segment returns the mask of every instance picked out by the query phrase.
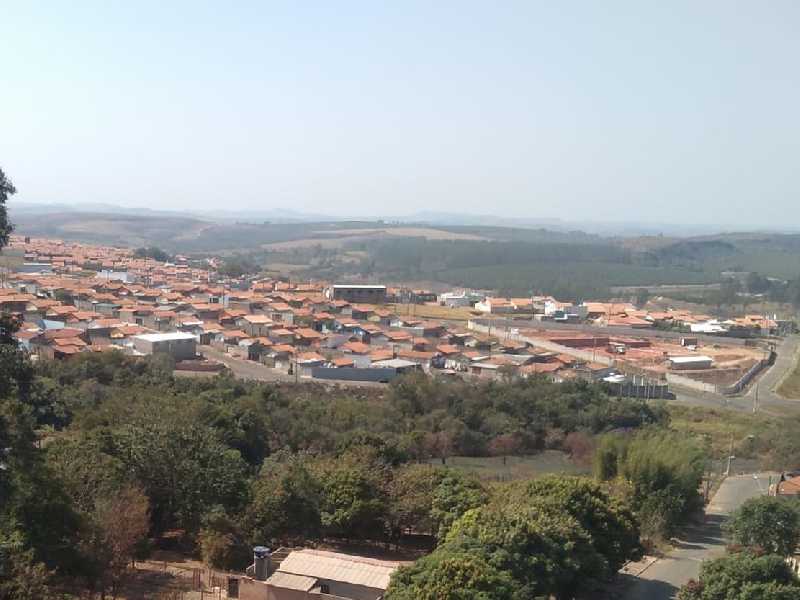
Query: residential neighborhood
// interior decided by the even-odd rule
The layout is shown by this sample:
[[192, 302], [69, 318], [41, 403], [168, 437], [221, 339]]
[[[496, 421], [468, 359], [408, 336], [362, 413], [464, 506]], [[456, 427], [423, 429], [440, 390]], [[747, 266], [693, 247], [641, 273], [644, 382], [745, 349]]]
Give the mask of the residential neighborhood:
[[[170, 263], [135, 256], [131, 250], [46, 239], [12, 237], [8, 248], [24, 256], [24, 262], [4, 275], [0, 307], [21, 319], [17, 339], [34, 357], [64, 359], [81, 353], [117, 350], [136, 357], [160, 352], [172, 356], [180, 373], [212, 372], [224, 366], [262, 378], [313, 379], [364, 384], [386, 383], [398, 375], [411, 371], [488, 380], [510, 375], [546, 377], [559, 382], [573, 377], [605, 381], [623, 394], [668, 396], [669, 384], [705, 391], [738, 391], [774, 359], [774, 341], [795, 327], [792, 321], [755, 313], [723, 320], [681, 309], [653, 310], [626, 302], [561, 302], [547, 295], [511, 299], [465, 289], [440, 294], [391, 286], [220, 276], [215, 258], [199, 260], [177, 255]], [[423, 316], [426, 307], [438, 309], [438, 317]]]

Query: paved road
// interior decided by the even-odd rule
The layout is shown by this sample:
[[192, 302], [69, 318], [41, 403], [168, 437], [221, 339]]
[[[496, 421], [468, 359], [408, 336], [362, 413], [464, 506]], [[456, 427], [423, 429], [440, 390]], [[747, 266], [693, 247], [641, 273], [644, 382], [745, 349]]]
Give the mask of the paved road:
[[[200, 346], [199, 350], [202, 355], [210, 360], [221, 363], [230, 369], [237, 378], [248, 380], [293, 383], [299, 380], [294, 376], [253, 361], [235, 357], [209, 346]], [[336, 380], [310, 379], [301, 377], [298, 382], [312, 382], [325, 385], [334, 386], [359, 387], [385, 387], [385, 384], [374, 382], [344, 381]]]
[[622, 596], [620, 600], [670, 600], [676, 595], [680, 587], [691, 579], [698, 578], [701, 562], [724, 554], [725, 543], [721, 529], [721, 525], [730, 513], [748, 499], [766, 493], [768, 482], [768, 474], [760, 474], [756, 476], [750, 475], [731, 476], [725, 480], [707, 508], [705, 522], [701, 525], [689, 530], [677, 543], [675, 549], [665, 557], [657, 561], [634, 580]]
[[209, 346], [200, 346], [199, 350], [202, 355], [208, 359], [223, 364], [230, 369], [238, 378], [251, 380], [264, 381], [277, 381], [294, 382], [295, 378], [277, 370], [269, 368], [264, 365], [251, 361], [234, 357], [226, 353]]
[[800, 399], [787, 399], [778, 395], [775, 390], [786, 374], [795, 368], [800, 342], [800, 336], [794, 335], [784, 339], [777, 349], [777, 355], [776, 362], [757, 378], [744, 394], [739, 396], [727, 397], [719, 394], [695, 392], [681, 389], [676, 391], [676, 401], [695, 406], [701, 406], [715, 408], [723, 407], [744, 412], [753, 412], [753, 408], [756, 404], [759, 412], [781, 416], [787, 411], [800, 411]]

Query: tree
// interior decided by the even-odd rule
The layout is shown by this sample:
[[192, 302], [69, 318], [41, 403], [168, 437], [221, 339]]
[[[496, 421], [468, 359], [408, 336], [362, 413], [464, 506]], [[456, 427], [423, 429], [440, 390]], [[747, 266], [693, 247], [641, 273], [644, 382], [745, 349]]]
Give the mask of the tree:
[[17, 191], [13, 184], [7, 177], [0, 167], [0, 250], [7, 245], [9, 237], [14, 228], [8, 220], [8, 216], [6, 203], [10, 196], [15, 194]]
[[308, 460], [300, 456], [278, 456], [265, 461], [259, 475], [251, 486], [251, 501], [245, 512], [243, 520], [246, 535], [255, 544], [283, 543], [288, 546], [292, 541], [318, 537], [321, 531], [320, 496], [322, 491], [321, 484], [308, 468]]
[[782, 498], [768, 497], [751, 498], [732, 514], [726, 525], [726, 531], [734, 543], [772, 554], [791, 557], [800, 541], [800, 513], [794, 503]]
[[405, 530], [412, 530], [419, 533], [436, 534], [439, 525], [433, 520], [432, 509], [435, 492], [443, 477], [442, 471], [427, 464], [412, 464], [401, 467], [394, 473], [389, 489], [390, 518], [393, 534], [398, 535]]
[[509, 572], [522, 587], [526, 598], [552, 595], [558, 598], [571, 598], [589, 583], [602, 578], [609, 566], [605, 558], [597, 553], [588, 535], [576, 520], [550, 503], [510, 504], [497, 502], [468, 512], [453, 525], [439, 551], [485, 552], [489, 562], [496, 567]]
[[89, 517], [86, 533], [81, 544], [84, 556], [88, 559], [91, 569], [93, 588], [98, 585], [102, 598], [110, 586], [113, 596], [128, 573], [131, 564], [147, 535], [150, 524], [148, 499], [138, 487], [128, 486], [109, 497], [97, 498], [95, 509]]
[[157, 532], [175, 526], [194, 532], [200, 527], [202, 516], [218, 504], [229, 510], [239, 510], [244, 502], [246, 491], [246, 472], [244, 463], [239, 452], [224, 445], [213, 429], [175, 416], [153, 414], [140, 416], [141, 421], [122, 426], [112, 434], [113, 455], [123, 462], [146, 493], [150, 501], [154, 527]]
[[523, 445], [518, 435], [514, 434], [504, 434], [494, 438], [489, 444], [488, 449], [492, 456], [502, 456], [503, 465], [507, 465], [507, 456], [519, 453], [521, 450]]
[[595, 473], [602, 482], [618, 477], [632, 485], [631, 505], [640, 519], [642, 534], [650, 539], [669, 536], [682, 521], [694, 510], [700, 506], [701, 500], [698, 492], [702, 480], [705, 461], [705, 452], [691, 439], [675, 431], [654, 429], [640, 432], [632, 436], [608, 436], [601, 441], [595, 460]]
[[[48, 585], [51, 574], [43, 564], [34, 560], [32, 551], [25, 551], [15, 544], [5, 541], [0, 537], [0, 600], [30, 600], [55, 599]], [[5, 551], [4, 546], [11, 548], [11, 552]]]
[[230, 518], [223, 510], [217, 509], [205, 516], [203, 527], [198, 536], [202, 557], [204, 562], [214, 568], [229, 570], [241, 570], [249, 564], [251, 547], [246, 544], [240, 528], [234, 519]]
[[434, 490], [430, 515], [439, 540], [444, 539], [455, 521], [469, 511], [485, 504], [489, 498], [487, 491], [480, 482], [476, 479], [452, 470], [446, 470]]
[[442, 465], [446, 465], [447, 458], [451, 456], [453, 452], [453, 437], [451, 433], [446, 431], [438, 431], [440, 432], [431, 433], [426, 436], [425, 444], [428, 455], [439, 458]]
[[527, 600], [527, 596], [520, 585], [509, 572], [499, 569], [489, 562], [488, 557], [482, 556], [477, 552], [453, 551], [442, 549], [419, 560], [411, 566], [402, 568], [393, 574], [385, 596], [387, 600]]
[[329, 535], [349, 538], [380, 538], [387, 520], [387, 502], [388, 472], [385, 465], [376, 460], [374, 455], [352, 452], [334, 459], [323, 459], [313, 466], [315, 476], [320, 483], [320, 515], [323, 532]]
[[137, 248], [134, 252], [134, 256], [138, 258], [151, 258], [160, 262], [168, 262], [170, 259], [170, 255], [160, 248], [153, 246], [148, 247], [143, 247]]
[[589, 538], [591, 544], [599, 555], [603, 556], [608, 565], [608, 569], [600, 578], [609, 578], [620, 569], [625, 562], [638, 556], [640, 551], [638, 523], [629, 507], [619, 500], [612, 497], [598, 484], [587, 478], [549, 475], [523, 484], [517, 485], [505, 500], [511, 507], [528, 505], [539, 507], [548, 504], [551, 510], [561, 511], [577, 521]]
[[783, 557], [772, 555], [759, 556], [746, 552], [729, 554], [720, 558], [704, 562], [701, 567], [699, 580], [691, 581], [680, 590], [677, 600], [788, 600], [800, 597], [800, 584]]
[[638, 288], [636, 291], [636, 298], [635, 296], [636, 305], [641, 308], [646, 305], [650, 298], [650, 291], [646, 288]]

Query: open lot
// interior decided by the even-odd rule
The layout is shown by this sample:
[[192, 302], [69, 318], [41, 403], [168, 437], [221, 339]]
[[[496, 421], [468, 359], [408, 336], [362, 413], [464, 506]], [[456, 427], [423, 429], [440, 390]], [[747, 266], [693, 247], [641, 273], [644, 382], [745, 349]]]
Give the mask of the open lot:
[[480, 313], [468, 308], [452, 308], [431, 304], [391, 304], [387, 307], [399, 316], [413, 316], [422, 319], [433, 319], [448, 320], [467, 321], [482, 313]]
[[[587, 466], [581, 466], [573, 462], [565, 453], [554, 450], [546, 450], [538, 454], [520, 457], [510, 456], [506, 458], [505, 465], [502, 457], [451, 457], [447, 459], [447, 466], [462, 471], [475, 474], [482, 479], [492, 481], [509, 481], [540, 476], [552, 473], [581, 474], [588, 474], [592, 470]], [[441, 461], [437, 459], [429, 459], [431, 464], [441, 465]]]
[[800, 352], [795, 357], [795, 363], [792, 372], [785, 378], [776, 391], [780, 395], [788, 399], [800, 399]]

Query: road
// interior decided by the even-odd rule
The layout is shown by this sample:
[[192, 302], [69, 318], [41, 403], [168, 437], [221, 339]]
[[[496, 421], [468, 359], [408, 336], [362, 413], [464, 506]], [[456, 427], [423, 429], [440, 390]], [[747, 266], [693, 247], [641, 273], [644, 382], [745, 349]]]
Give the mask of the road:
[[800, 411], [800, 399], [787, 399], [778, 395], [775, 390], [785, 375], [795, 368], [800, 342], [800, 336], [793, 335], [784, 339], [777, 349], [777, 357], [775, 363], [757, 378], [744, 394], [737, 396], [725, 396], [718, 394], [696, 392], [680, 389], [675, 390], [676, 400], [690, 405], [717, 408], [722, 407], [745, 412], [753, 412], [753, 408], [756, 403], [758, 411], [777, 416], [783, 416], [788, 411]]
[[[294, 375], [289, 375], [281, 371], [266, 366], [257, 362], [235, 357], [209, 346], [199, 346], [200, 353], [209, 360], [223, 364], [230, 369], [237, 378], [247, 380], [293, 383], [298, 381]], [[385, 387], [385, 384], [374, 382], [348, 381], [300, 378], [298, 382], [313, 382], [319, 384], [331, 386], [360, 387]]]
[[704, 523], [689, 530], [677, 542], [674, 550], [654, 563], [631, 582], [620, 600], [669, 600], [676, 595], [680, 587], [690, 580], [698, 578], [701, 562], [724, 554], [725, 544], [721, 527], [728, 515], [748, 499], [766, 493], [769, 474], [731, 476], [726, 478], [706, 509]]

